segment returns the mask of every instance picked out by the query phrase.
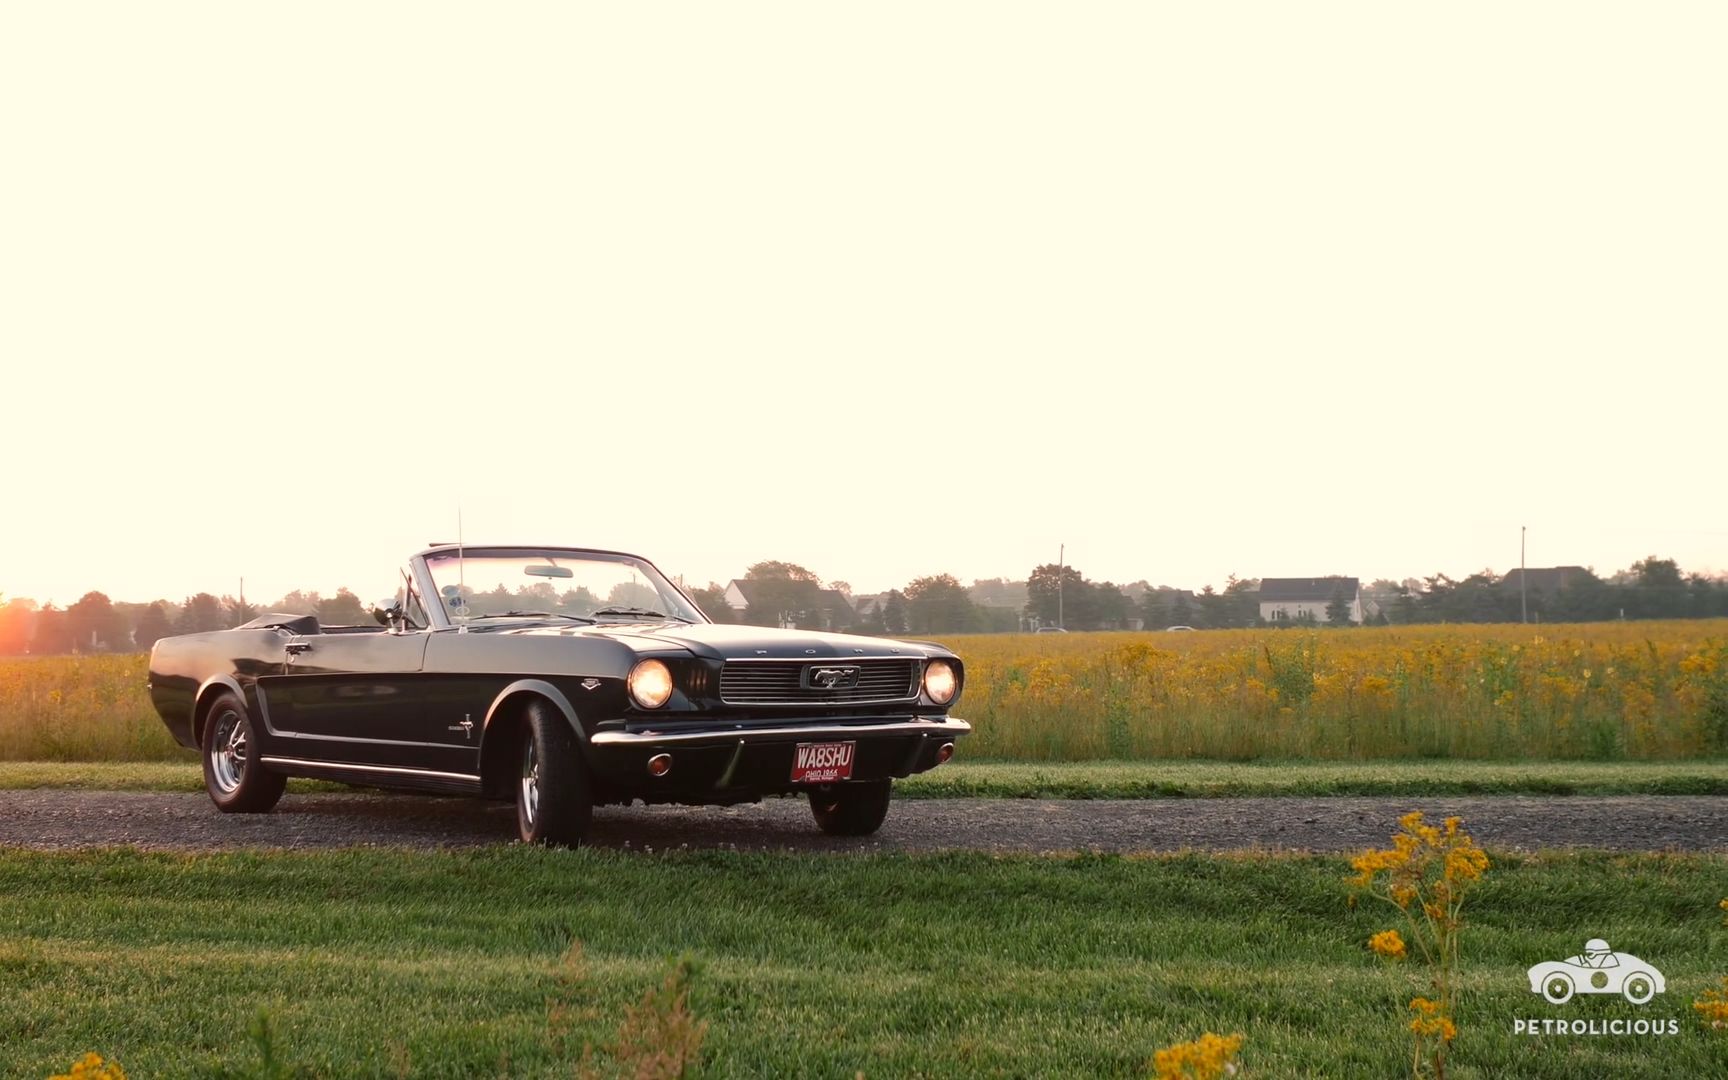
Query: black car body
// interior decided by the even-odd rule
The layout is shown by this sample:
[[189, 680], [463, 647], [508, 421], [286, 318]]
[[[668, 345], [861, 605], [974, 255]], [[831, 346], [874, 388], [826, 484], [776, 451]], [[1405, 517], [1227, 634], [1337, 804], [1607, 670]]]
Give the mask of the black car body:
[[624, 553], [575, 548], [439, 546], [410, 558], [397, 597], [377, 608], [378, 626], [322, 626], [311, 616], [267, 615], [234, 629], [162, 639], [152, 651], [149, 680], [152, 703], [178, 742], [201, 751], [211, 798], [224, 811], [268, 811], [290, 776], [517, 800], [522, 838], [538, 842], [579, 843], [594, 804], [632, 801], [724, 804], [807, 791], [818, 823], [830, 833], [874, 832], [887, 809], [891, 781], [945, 762], [970, 725], [948, 715], [963, 686], [963, 664], [951, 651], [932, 643], [714, 623], [650, 562]]

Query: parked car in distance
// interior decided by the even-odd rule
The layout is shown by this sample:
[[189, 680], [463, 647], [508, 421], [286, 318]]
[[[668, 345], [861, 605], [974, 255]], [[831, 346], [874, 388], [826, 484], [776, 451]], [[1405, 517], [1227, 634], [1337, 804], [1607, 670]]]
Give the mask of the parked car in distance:
[[874, 833], [890, 808], [892, 781], [945, 763], [971, 725], [948, 714], [964, 690], [964, 664], [952, 651], [932, 643], [714, 623], [647, 559], [625, 553], [566, 547], [467, 547], [440, 544], [409, 558], [396, 596], [377, 605], [375, 626], [322, 626], [310, 615], [267, 614], [235, 629], [167, 638], [155, 643], [148, 672], [151, 701], [177, 742], [201, 752], [209, 797], [224, 812], [265, 812], [277, 803], [288, 777], [314, 777], [374, 786], [515, 800], [521, 840], [573, 846], [584, 838], [596, 803], [732, 804], [785, 793], [807, 796], [817, 826], [834, 835]]

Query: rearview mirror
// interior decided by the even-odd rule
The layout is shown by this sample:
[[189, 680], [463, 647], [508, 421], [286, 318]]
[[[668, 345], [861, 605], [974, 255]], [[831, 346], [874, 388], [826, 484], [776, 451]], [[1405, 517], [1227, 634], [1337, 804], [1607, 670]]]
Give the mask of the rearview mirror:
[[530, 576], [535, 576], [551, 578], [573, 578], [573, 572], [570, 568], [551, 565], [526, 565], [523, 572]]

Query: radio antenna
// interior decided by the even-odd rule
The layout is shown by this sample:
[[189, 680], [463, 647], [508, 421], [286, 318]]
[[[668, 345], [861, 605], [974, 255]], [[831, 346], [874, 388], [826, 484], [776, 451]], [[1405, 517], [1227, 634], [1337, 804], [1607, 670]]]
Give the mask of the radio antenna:
[[458, 585], [459, 591], [457, 608], [465, 613], [456, 617], [458, 633], [465, 633], [467, 628], [467, 598], [465, 586], [463, 534], [462, 523], [462, 512], [459, 505], [458, 510]]

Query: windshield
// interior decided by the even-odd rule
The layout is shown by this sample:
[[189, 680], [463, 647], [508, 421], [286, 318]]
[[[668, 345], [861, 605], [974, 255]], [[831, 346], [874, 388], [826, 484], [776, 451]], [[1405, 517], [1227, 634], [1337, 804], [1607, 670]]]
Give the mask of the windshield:
[[429, 554], [425, 561], [433, 579], [436, 598], [452, 622], [526, 614], [584, 621], [706, 621], [653, 566], [628, 556], [566, 551], [496, 553], [470, 551], [459, 561], [456, 552]]

